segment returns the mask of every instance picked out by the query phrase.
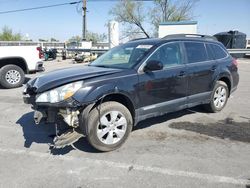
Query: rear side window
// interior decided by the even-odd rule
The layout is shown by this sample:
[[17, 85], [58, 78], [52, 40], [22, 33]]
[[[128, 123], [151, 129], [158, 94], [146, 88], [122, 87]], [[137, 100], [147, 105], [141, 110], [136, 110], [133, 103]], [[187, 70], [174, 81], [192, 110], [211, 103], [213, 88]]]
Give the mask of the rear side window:
[[207, 44], [206, 43], [206, 47], [209, 61], [210, 60], [214, 60], [214, 53], [211, 45]]
[[213, 50], [214, 58], [217, 59], [221, 59], [226, 57], [227, 55], [227, 53], [222, 49], [223, 48], [218, 45], [212, 44], [208, 44], [212, 49]]
[[193, 63], [198, 62], [207, 61], [208, 59], [204, 43], [196, 42], [185, 42], [184, 44], [185, 46], [187, 55], [188, 63]]

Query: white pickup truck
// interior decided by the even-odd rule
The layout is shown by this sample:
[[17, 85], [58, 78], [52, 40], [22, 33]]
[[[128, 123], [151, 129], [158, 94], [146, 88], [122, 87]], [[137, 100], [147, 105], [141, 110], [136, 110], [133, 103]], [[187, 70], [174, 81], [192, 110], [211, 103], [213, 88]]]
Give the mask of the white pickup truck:
[[0, 46], [0, 85], [5, 88], [15, 88], [20, 86], [24, 83], [25, 79], [25, 74], [39, 72], [44, 70], [43, 65], [43, 61], [42, 63], [41, 59], [43, 55], [40, 47], [34, 46]]

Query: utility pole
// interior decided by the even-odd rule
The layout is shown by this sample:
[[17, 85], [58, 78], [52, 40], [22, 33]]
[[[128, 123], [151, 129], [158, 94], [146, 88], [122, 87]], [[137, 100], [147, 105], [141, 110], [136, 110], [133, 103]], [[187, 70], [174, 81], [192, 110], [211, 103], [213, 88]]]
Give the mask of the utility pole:
[[164, 6], [163, 10], [164, 8], [163, 15], [163, 22], [166, 22], [167, 20], [167, 10], [168, 0], [165, 0], [164, 3], [163, 8]]
[[86, 29], [87, 25], [86, 20], [87, 4], [86, 6], [87, 2], [87, 0], [83, 0], [83, 8], [82, 6], [83, 12], [83, 21], [82, 36], [82, 40], [85, 41], [86, 41]]

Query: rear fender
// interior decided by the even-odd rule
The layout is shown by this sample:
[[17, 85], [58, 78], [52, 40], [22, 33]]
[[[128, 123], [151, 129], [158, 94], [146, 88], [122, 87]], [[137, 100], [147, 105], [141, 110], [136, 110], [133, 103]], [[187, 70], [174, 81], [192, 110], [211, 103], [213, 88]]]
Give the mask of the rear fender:
[[[216, 82], [220, 80], [222, 78], [227, 78], [229, 80], [230, 84], [231, 87], [232, 85], [232, 77], [229, 72], [223, 72], [219, 74], [215, 79], [212, 84], [212, 91], [215, 86]], [[232, 92], [230, 91], [229, 91], [230, 93]]]

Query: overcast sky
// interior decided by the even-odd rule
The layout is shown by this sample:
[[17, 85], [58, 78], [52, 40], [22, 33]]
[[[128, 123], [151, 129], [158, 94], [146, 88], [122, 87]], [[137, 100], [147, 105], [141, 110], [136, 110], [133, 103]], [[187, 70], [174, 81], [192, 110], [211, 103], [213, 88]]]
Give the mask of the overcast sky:
[[[81, 4], [77, 5], [69, 5], [58, 7], [36, 10], [6, 14], [0, 14], [0, 28], [6, 25], [11, 28], [16, 32], [22, 33], [23, 35], [28, 34], [31, 39], [38, 40], [38, 38], [49, 39], [52, 37], [64, 41], [74, 35], [81, 35], [82, 21], [82, 17], [80, 12], [81, 8]], [[250, 39], [250, 0], [200, 0], [195, 7], [193, 12], [194, 16], [193, 20], [198, 21], [198, 32], [204, 34], [214, 34], [222, 31], [226, 31], [236, 29], [247, 34]], [[113, 18], [108, 13], [111, 7], [114, 6], [115, 2], [105, 1], [92, 2], [88, 0], [87, 26], [90, 31], [102, 33], [107, 33], [107, 29], [104, 25]], [[68, 2], [75, 1], [73, 0], [5, 0], [0, 0], [0, 12], [9, 10], [33, 7]], [[145, 2], [146, 7], [152, 6], [152, 2]]]

